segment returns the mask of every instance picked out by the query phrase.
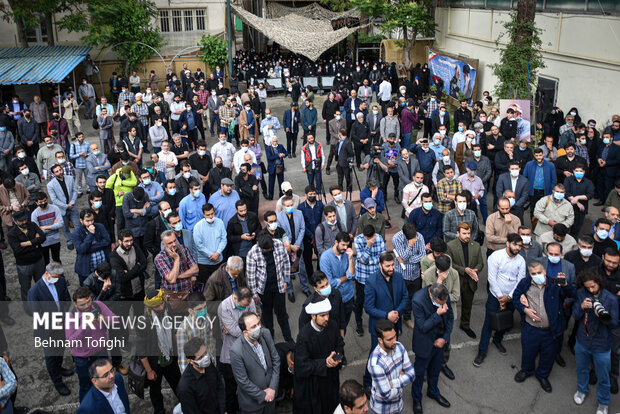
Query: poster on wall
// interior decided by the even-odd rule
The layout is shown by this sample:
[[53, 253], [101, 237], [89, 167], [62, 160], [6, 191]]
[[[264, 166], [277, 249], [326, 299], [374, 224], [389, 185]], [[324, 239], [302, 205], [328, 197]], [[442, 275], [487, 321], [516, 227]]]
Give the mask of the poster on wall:
[[428, 63], [430, 71], [430, 86], [434, 85], [445, 94], [459, 101], [463, 98], [469, 99], [471, 105], [475, 86], [477, 71], [477, 64], [473, 65], [465, 61], [454, 58], [429, 49], [428, 52]]
[[[523, 140], [530, 141], [531, 135], [531, 125], [530, 100], [500, 99], [499, 103], [500, 105], [500, 114], [502, 119], [507, 118], [516, 121], [517, 132], [515, 137], [517, 141]], [[515, 114], [508, 114], [508, 109], [512, 109]]]

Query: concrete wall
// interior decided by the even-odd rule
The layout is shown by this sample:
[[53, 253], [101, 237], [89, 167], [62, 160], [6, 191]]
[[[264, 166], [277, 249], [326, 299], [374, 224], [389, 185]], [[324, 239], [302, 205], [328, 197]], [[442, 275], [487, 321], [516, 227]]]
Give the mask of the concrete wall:
[[[536, 25], [544, 31], [542, 35], [544, 60], [547, 66], [541, 70], [538, 75], [559, 80], [557, 100], [557, 105], [565, 111], [574, 106], [578, 108], [582, 119], [594, 118], [601, 124], [608, 123], [612, 114], [619, 111], [617, 96], [612, 91], [617, 90], [620, 79], [620, 45], [612, 33], [620, 34], [620, 16], [607, 16], [554, 13], [536, 13]], [[507, 11], [455, 8], [437, 8], [435, 17], [438, 25], [435, 47], [441, 50], [479, 60], [478, 96], [485, 90], [493, 91], [496, 80], [487, 64], [496, 63], [499, 55], [495, 49], [495, 41], [503, 29], [503, 23], [510, 18]]]

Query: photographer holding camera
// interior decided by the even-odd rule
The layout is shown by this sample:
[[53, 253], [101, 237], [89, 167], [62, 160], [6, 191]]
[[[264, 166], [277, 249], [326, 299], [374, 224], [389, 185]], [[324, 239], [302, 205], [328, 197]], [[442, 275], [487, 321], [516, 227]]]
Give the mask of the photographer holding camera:
[[381, 147], [377, 145], [370, 148], [370, 152], [364, 159], [363, 163], [360, 168], [363, 170], [367, 170], [367, 181], [374, 180], [380, 184], [384, 182], [384, 178], [388, 171], [388, 161], [386, 157], [382, 154]]
[[336, 166], [338, 178], [338, 185], [341, 189], [345, 188], [343, 185], [345, 177], [347, 183], [346, 188], [347, 192], [352, 190], [351, 171], [354, 167], [354, 149], [351, 140], [347, 137], [345, 128], [338, 131], [338, 137], [339, 141], [336, 145], [336, 154], [337, 164]]
[[583, 272], [579, 275], [579, 282], [584, 286], [577, 291], [577, 298], [573, 306], [573, 317], [578, 325], [577, 338], [575, 346], [575, 355], [577, 363], [578, 389], [574, 396], [574, 400], [577, 405], [582, 405], [589, 390], [589, 372], [590, 362], [593, 358], [596, 374], [598, 378], [597, 392], [598, 406], [597, 413], [607, 413], [610, 399], [610, 375], [611, 363], [612, 331], [618, 324], [618, 302], [614, 295], [603, 288], [603, 278], [596, 272], [588, 270]]

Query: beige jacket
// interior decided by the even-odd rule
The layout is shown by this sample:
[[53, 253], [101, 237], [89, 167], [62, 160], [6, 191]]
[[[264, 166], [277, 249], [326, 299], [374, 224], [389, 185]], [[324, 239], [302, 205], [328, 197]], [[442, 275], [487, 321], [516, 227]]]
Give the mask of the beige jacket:
[[506, 247], [507, 235], [511, 233], [518, 233], [518, 229], [521, 225], [520, 219], [513, 214], [509, 214], [511, 221], [508, 225], [503, 217], [502, 219], [500, 212], [496, 211], [487, 218], [485, 232], [487, 243], [487, 247], [493, 250], [498, 250]]
[[[457, 305], [460, 300], [460, 281], [458, 272], [453, 268], [451, 266], [448, 277], [441, 283], [448, 289], [451, 303], [454, 314], [454, 320], [458, 320], [457, 311]], [[425, 287], [437, 282], [437, 268], [433, 265], [425, 271], [423, 273], [422, 287]]]
[[75, 99], [71, 101], [67, 99], [62, 104], [65, 109], [65, 111], [63, 115], [63, 118], [68, 120], [72, 119], [74, 115], [77, 116], [79, 107]]
[[564, 199], [558, 203], [551, 194], [542, 198], [535, 205], [534, 216], [539, 220], [533, 234], [538, 238], [545, 233], [552, 230], [552, 227], [548, 224], [550, 220], [554, 220], [558, 223], [561, 223], [570, 228], [574, 221], [574, 211], [571, 203], [565, 199]]

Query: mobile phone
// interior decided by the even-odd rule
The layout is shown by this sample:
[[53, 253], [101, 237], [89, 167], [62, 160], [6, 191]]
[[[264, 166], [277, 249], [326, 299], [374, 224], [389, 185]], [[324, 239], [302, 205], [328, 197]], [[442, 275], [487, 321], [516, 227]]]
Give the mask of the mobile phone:
[[560, 286], [565, 286], [567, 285], [567, 281], [566, 278], [561, 278], [557, 277], [555, 278], [551, 278], [551, 283]]
[[343, 356], [339, 354], [336, 354], [331, 358], [335, 361], [341, 361], [343, 357]]

